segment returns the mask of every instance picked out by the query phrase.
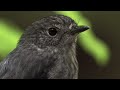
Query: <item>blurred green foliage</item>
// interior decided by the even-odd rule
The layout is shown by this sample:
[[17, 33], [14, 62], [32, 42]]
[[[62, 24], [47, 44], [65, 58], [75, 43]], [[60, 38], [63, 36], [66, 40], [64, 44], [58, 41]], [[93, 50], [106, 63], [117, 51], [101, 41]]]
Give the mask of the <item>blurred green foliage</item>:
[[[57, 14], [60, 14], [68, 16], [75, 20], [75, 22], [79, 25], [86, 25], [90, 26], [90, 29], [89, 30], [82, 33], [78, 36], [79, 45], [81, 45], [84, 50], [93, 57], [98, 65], [102, 66], [106, 66], [109, 60], [110, 55], [110, 51], [108, 45], [106, 45], [106, 43], [102, 40], [101, 40], [98, 38], [97, 37], [94, 33], [92, 29], [92, 26], [89, 20], [85, 17], [84, 17], [80, 11], [53, 11]], [[18, 26], [11, 23], [7, 23], [9, 22], [6, 20], [0, 19], [0, 56], [3, 58], [11, 51], [15, 48], [17, 43], [19, 39], [22, 34], [21, 29], [17, 27]]]
[[92, 56], [93, 56], [93, 57], [98, 65], [102, 66], [106, 66], [107, 65], [110, 58], [110, 51], [108, 45], [106, 45], [106, 43], [102, 40], [101, 40], [98, 38], [97, 37], [94, 33], [92, 29], [92, 26], [90, 22], [87, 18], [83, 16], [81, 12], [77, 11], [55, 11], [55, 13], [65, 15], [70, 17], [79, 25], [86, 25], [90, 26], [90, 29], [89, 30], [84, 32], [80, 34], [79, 35], [78, 37], [79, 45], [81, 45], [86, 52]]
[[20, 29], [14, 24], [13, 24], [6, 20], [0, 19], [0, 57], [3, 58], [11, 51], [15, 48], [18, 41], [22, 33]]

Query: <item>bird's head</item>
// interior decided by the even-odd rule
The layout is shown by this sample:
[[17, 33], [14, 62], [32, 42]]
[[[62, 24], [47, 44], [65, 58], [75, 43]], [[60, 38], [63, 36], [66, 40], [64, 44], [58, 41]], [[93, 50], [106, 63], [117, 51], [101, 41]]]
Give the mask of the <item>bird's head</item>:
[[47, 47], [48, 46], [52, 46], [54, 47], [59, 46], [68, 45], [72, 44], [75, 40], [75, 37], [80, 33], [90, 28], [87, 26], [79, 26], [69, 17], [61, 15], [52, 15], [54, 16], [49, 16], [41, 19], [31, 24], [33, 25], [29, 26], [23, 35], [20, 41], [21, 44], [27, 43], [28, 44], [34, 44], [41, 48]]

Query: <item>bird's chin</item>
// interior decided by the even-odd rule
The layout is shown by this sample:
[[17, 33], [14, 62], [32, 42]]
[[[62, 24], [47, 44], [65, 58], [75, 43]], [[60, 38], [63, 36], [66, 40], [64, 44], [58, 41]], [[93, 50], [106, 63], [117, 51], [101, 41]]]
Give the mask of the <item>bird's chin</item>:
[[69, 34], [66, 34], [66, 36], [62, 37], [59, 42], [58, 45], [60, 47], [64, 47], [62, 46], [66, 47], [70, 47], [77, 42], [77, 39], [78, 33], [77, 33], [73, 35]]
[[71, 39], [73, 43], [76, 43], [77, 41], [77, 37], [79, 33], [78, 33], [74, 35]]
[[77, 37], [75, 36], [71, 37], [70, 38], [66, 40], [66, 44], [69, 48], [70, 47], [74, 44], [76, 43], [77, 39]]
[[74, 41], [75, 41], [76, 44], [77, 40], [77, 38], [76, 36]]

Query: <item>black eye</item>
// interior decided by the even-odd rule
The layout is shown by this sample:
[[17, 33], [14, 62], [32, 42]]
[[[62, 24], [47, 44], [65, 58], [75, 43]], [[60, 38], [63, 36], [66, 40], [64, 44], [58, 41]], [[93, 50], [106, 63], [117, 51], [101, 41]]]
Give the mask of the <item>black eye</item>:
[[55, 36], [57, 33], [57, 29], [55, 28], [49, 28], [48, 32], [50, 36]]

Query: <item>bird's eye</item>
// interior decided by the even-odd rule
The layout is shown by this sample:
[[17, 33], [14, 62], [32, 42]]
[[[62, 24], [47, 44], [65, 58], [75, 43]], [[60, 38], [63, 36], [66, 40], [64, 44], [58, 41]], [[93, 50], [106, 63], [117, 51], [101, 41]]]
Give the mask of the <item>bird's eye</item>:
[[57, 33], [57, 29], [55, 28], [49, 28], [48, 30], [48, 34], [51, 36], [55, 36]]

